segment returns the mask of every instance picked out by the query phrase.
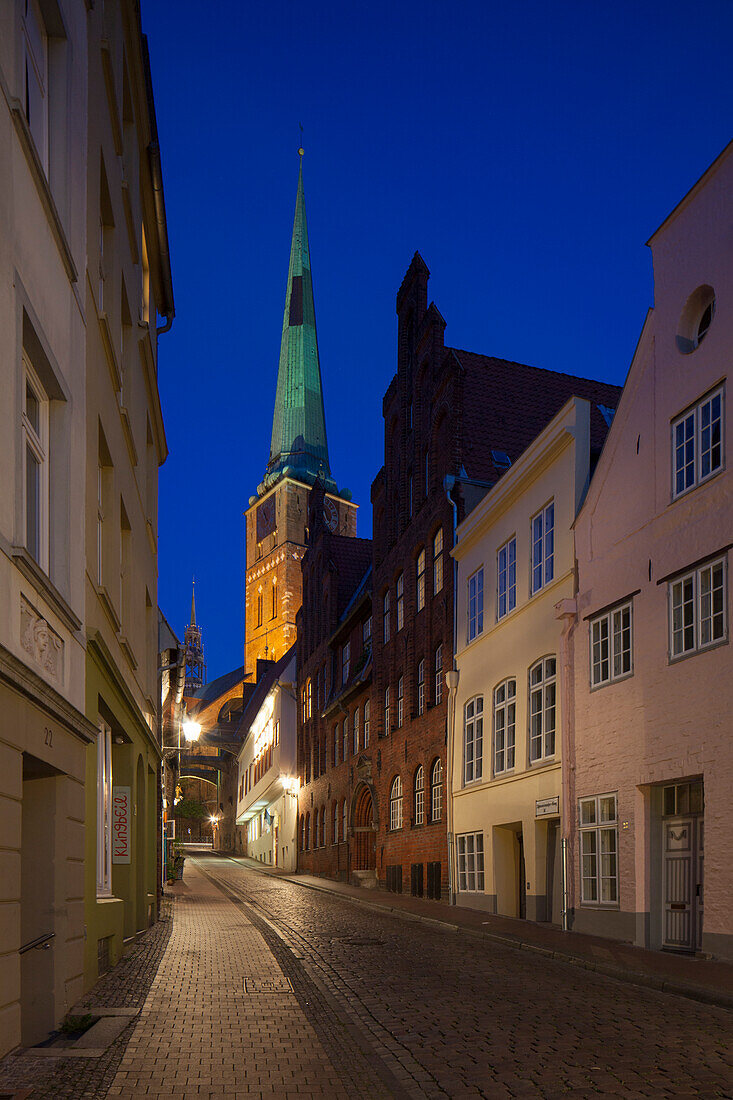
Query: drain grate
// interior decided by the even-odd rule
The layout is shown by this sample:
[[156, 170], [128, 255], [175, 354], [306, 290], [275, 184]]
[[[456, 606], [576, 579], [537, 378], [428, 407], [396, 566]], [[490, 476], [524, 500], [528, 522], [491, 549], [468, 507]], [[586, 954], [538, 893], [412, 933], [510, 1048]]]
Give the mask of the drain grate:
[[244, 992], [248, 994], [264, 994], [268, 995], [279, 994], [294, 993], [293, 988], [289, 979], [283, 975], [275, 978], [258, 979], [249, 977], [244, 979]]

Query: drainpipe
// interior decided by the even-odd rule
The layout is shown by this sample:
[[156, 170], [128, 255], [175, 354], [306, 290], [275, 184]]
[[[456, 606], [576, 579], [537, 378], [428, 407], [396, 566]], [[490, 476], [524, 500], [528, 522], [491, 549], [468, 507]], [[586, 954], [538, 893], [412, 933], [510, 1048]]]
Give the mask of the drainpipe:
[[562, 833], [561, 847], [562, 859], [562, 931], [571, 931], [573, 921], [574, 871], [575, 791], [574, 728], [575, 724], [573, 636], [577, 618], [577, 600], [565, 598], [555, 605], [555, 614], [563, 623], [560, 645], [560, 703], [562, 719], [562, 802], [561, 811]]
[[[446, 684], [449, 690], [446, 762], [447, 824], [449, 890], [449, 904], [454, 905], [456, 901], [456, 891], [454, 857], [453, 816], [453, 766], [455, 735], [455, 701], [459, 677], [456, 664], [457, 614], [457, 591], [458, 563], [454, 556], [453, 563], [453, 626], [452, 651], [452, 668], [446, 675]], [[449, 475], [444, 480], [445, 491], [453, 510], [453, 526], [452, 549], [455, 545], [458, 520], [458, 510], [457, 503], [452, 494], [456, 486], [456, 478]]]

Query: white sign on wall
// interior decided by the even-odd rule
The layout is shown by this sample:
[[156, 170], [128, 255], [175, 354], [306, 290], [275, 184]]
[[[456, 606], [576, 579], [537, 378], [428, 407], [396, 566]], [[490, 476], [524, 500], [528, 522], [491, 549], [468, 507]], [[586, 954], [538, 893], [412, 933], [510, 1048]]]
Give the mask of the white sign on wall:
[[130, 864], [131, 860], [131, 788], [127, 786], [112, 786], [112, 864]]
[[536, 800], [536, 817], [549, 816], [554, 816], [559, 814], [559, 796], [538, 800]]

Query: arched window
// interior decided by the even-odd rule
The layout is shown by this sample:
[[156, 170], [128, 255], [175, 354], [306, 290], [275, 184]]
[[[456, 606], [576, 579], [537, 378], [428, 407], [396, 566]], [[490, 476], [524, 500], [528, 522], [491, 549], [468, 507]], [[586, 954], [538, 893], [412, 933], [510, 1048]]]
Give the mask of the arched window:
[[325, 817], [326, 809], [324, 805], [321, 809], [321, 827], [320, 834], [321, 846], [325, 848], [326, 842]]
[[304, 845], [304, 817], [301, 815], [299, 822], [298, 829], [299, 848], [302, 852]]
[[337, 723], [333, 728], [333, 763], [334, 767], [338, 765], [339, 759], [339, 727]]
[[310, 846], [310, 815], [308, 812], [305, 819], [305, 826], [304, 849], [305, 851], [309, 850]]
[[370, 701], [367, 699], [364, 704], [363, 738], [363, 746], [365, 749], [369, 747], [370, 739]]
[[386, 686], [384, 693], [384, 736], [388, 736], [390, 732], [390, 687]]
[[529, 669], [530, 710], [530, 731], [529, 760], [533, 762], [551, 757], [555, 754], [556, 709], [556, 660], [553, 655], [542, 659]]
[[435, 676], [435, 705], [440, 704], [442, 700], [443, 680], [443, 656], [442, 658], [443, 648], [442, 643], [439, 643], [435, 650], [434, 664]]
[[263, 623], [263, 595], [261, 589], [257, 595], [257, 626], [261, 627]]
[[348, 717], [347, 715], [343, 721], [343, 761], [346, 761], [348, 757], [348, 738], [349, 734]]
[[419, 552], [416, 562], [416, 606], [417, 612], [421, 611], [425, 605], [425, 579], [426, 557], [424, 547]]
[[397, 615], [396, 630], [398, 632], [403, 628], [404, 622], [404, 576], [401, 572], [397, 577], [396, 586], [396, 611]]
[[357, 706], [354, 712], [353, 719], [353, 752], [355, 756], [359, 751], [359, 708]]
[[414, 824], [419, 825], [424, 823], [425, 798], [424, 785], [424, 770], [421, 764], [415, 773], [414, 784]]
[[312, 681], [310, 678], [307, 680], [306, 689], [307, 702], [306, 709], [306, 716], [309, 720], [312, 716]]
[[424, 659], [421, 659], [418, 665], [417, 681], [418, 695], [418, 715], [423, 715], [425, 708], [425, 663]]
[[390, 793], [390, 830], [397, 830], [402, 828], [403, 816], [403, 795], [401, 778], [398, 774], [393, 781]]
[[483, 743], [483, 697], [479, 695], [467, 702], [464, 711], [464, 785], [482, 779]]
[[397, 691], [397, 724], [398, 728], [401, 728], [403, 724], [404, 710], [404, 679], [401, 675], [398, 680]]
[[436, 533], [433, 540], [433, 590], [435, 594], [441, 591], [443, 586], [443, 531], [442, 526]]
[[332, 843], [334, 844], [338, 843], [339, 836], [338, 835], [339, 825], [338, 802], [334, 800], [332, 810]]
[[275, 579], [272, 584], [271, 595], [271, 618], [274, 619], [277, 617], [277, 610], [278, 606], [277, 599], [277, 584]]
[[512, 679], [507, 679], [494, 690], [494, 774], [497, 775], [513, 769], [515, 764], [515, 722], [516, 700], [516, 681]]
[[430, 813], [431, 821], [435, 822], [440, 820], [442, 816], [442, 801], [443, 769], [441, 760], [438, 757], [434, 762], [431, 769], [430, 784]]
[[348, 811], [346, 799], [344, 799], [342, 805], [342, 840], [347, 841], [348, 817]]
[[383, 641], [386, 645], [390, 638], [390, 593], [388, 589], [384, 594], [383, 599]]

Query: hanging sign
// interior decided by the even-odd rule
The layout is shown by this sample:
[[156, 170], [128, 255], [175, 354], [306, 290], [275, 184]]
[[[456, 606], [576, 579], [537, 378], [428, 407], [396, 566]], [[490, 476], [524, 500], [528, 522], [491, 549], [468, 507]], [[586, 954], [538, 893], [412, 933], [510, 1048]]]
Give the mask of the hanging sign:
[[127, 786], [112, 786], [112, 811], [111, 820], [112, 842], [112, 864], [130, 864], [131, 860], [131, 788]]

